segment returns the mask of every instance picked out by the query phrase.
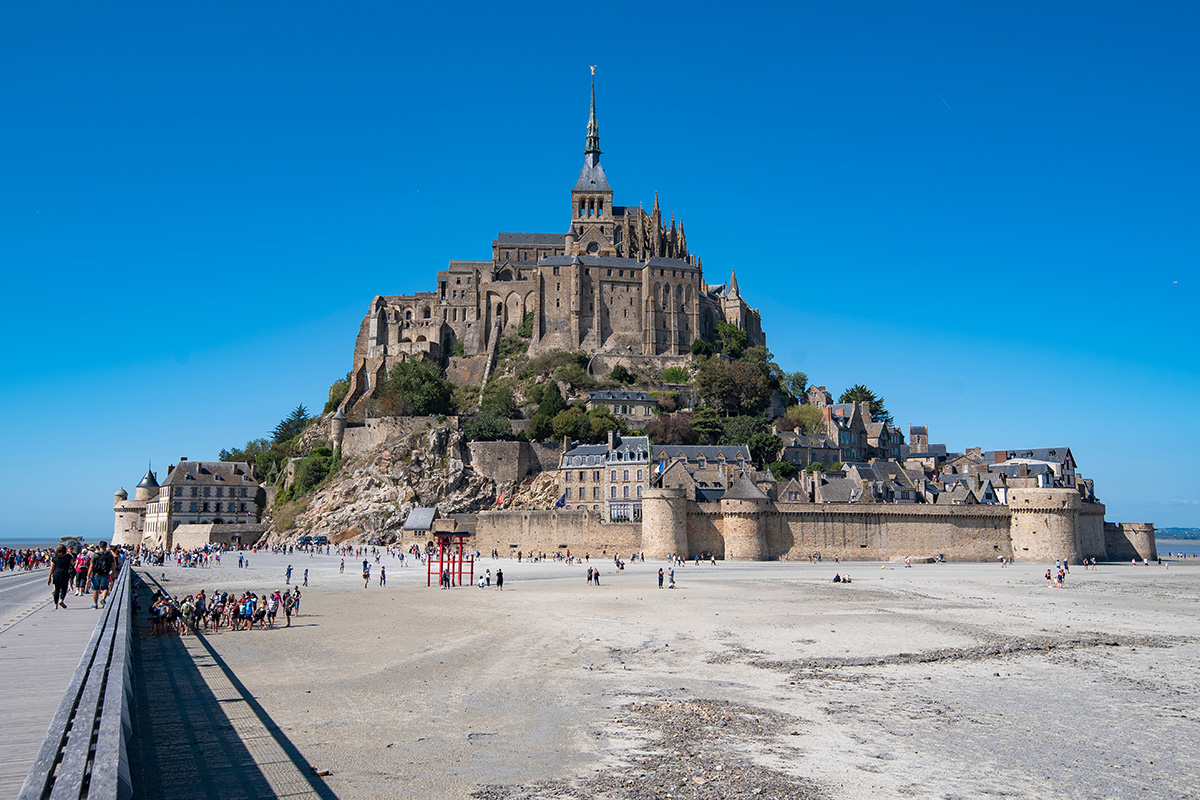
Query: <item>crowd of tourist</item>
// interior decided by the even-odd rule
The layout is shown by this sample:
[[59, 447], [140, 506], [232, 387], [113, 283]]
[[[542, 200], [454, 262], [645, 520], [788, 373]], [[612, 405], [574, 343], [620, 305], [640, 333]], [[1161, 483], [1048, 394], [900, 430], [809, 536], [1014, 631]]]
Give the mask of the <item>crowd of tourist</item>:
[[0, 549], [0, 571], [30, 571], [48, 565], [52, 557], [53, 551], [47, 548], [26, 548], [22, 549], [5, 547]]
[[229, 631], [237, 631], [274, 628], [281, 613], [284, 621], [283, 627], [291, 627], [292, 617], [300, 614], [301, 594], [299, 586], [286, 590], [277, 590], [268, 595], [249, 592], [240, 594], [214, 590], [210, 593], [203, 590], [179, 599], [160, 591], [155, 591], [150, 608], [150, 627], [152, 635], [175, 634], [217, 633], [223, 627]]

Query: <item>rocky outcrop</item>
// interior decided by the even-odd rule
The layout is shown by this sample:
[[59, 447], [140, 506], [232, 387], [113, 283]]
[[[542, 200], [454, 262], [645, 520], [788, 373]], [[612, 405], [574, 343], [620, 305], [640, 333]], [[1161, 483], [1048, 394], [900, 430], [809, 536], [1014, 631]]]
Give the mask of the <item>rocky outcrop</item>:
[[327, 536], [335, 542], [348, 537], [387, 538], [400, 529], [412, 508], [419, 506], [437, 506], [443, 515], [481, 510], [494, 506], [499, 489], [492, 480], [477, 475], [464, 464], [464, 444], [458, 431], [449, 425], [403, 435], [361, 456], [347, 458], [338, 474], [300, 500], [305, 509], [294, 516], [294, 525], [287, 530], [278, 530], [278, 521], [274, 521], [265, 538], [268, 543], [291, 541], [302, 534]]
[[[304, 509], [295, 514], [277, 510], [264, 540], [268, 544], [294, 541], [300, 535], [325, 535], [332, 541], [384, 539], [395, 539], [413, 507], [437, 507], [442, 516], [500, 509], [552, 509], [559, 495], [554, 473], [544, 473], [517, 483], [504, 483], [476, 472], [469, 464], [466, 443], [455, 424], [432, 425], [428, 429], [401, 433], [362, 455], [346, 456], [340, 472], [297, 502]], [[284, 526], [284, 518], [294, 522]]]

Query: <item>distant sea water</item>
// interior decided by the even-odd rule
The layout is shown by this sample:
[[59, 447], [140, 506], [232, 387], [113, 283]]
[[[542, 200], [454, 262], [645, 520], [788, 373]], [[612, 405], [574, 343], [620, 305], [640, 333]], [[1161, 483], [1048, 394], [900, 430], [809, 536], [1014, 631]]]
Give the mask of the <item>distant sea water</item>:
[[1189, 558], [1196, 557], [1200, 557], [1200, 539], [1174, 539], [1156, 538], [1156, 548], [1160, 557], [1167, 558], [1169, 554], [1186, 554]]
[[[35, 536], [28, 536], [26, 537], [17, 536], [13, 537], [0, 537], [0, 548], [13, 548], [18, 549], [55, 547], [61, 542], [56, 538], [50, 538]], [[85, 537], [85, 543], [94, 543], [100, 540], [89, 537]]]

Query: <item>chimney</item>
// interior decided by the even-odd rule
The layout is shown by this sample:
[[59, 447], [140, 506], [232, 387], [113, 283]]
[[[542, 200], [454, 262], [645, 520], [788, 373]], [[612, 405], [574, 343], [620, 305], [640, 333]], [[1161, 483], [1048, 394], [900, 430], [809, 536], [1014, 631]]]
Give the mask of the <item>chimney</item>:
[[1025, 463], [1021, 463], [1019, 466], [1019, 473], [1021, 477], [1027, 477], [1029, 473], [1029, 466]]
[[994, 451], [993, 456], [993, 463], [1003, 463], [1007, 458], [1007, 451]]
[[608, 447], [610, 451], [614, 448], [614, 431], [610, 430], [608, 432]]
[[185, 462], [188, 460], [187, 457], [180, 457], [179, 461], [181, 462]]

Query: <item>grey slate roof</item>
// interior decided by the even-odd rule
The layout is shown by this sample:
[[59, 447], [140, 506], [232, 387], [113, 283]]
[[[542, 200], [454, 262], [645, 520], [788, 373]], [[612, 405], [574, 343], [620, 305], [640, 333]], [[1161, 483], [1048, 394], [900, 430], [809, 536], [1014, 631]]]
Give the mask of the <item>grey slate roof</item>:
[[423, 507], [416, 507], [411, 510], [403, 525], [403, 530], [409, 530], [428, 531], [432, 529], [433, 523], [438, 514], [438, 509], [434, 507], [427, 508]]
[[785, 447], [801, 447], [823, 449], [837, 449], [836, 443], [826, 434], [820, 434], [816, 433], [810, 434], [791, 432], [782, 432], [778, 435], [783, 441]]
[[695, 492], [697, 502], [718, 502], [725, 494], [724, 488], [704, 488], [696, 487]]
[[240, 485], [257, 485], [250, 473], [250, 466], [245, 462], [215, 462], [181, 461], [172, 470], [162, 485], [167, 486], [183, 485], [188, 481], [223, 481], [234, 482]]
[[722, 454], [727, 462], [735, 463], [740, 455], [744, 461], [750, 462], [750, 454], [747, 446], [693, 445], [654, 445], [652, 459], [656, 461], [664, 457], [671, 459], [681, 457], [690, 462], [695, 462], [702, 455], [709, 461], [719, 461]]
[[565, 245], [565, 234], [559, 233], [513, 232], [499, 232], [494, 243], [503, 244], [554, 245]]
[[145, 475], [137, 485], [137, 488], [158, 488], [159, 486], [154, 473], [148, 468], [147, 472]]
[[750, 479], [745, 473], [742, 473], [726, 491], [722, 499], [750, 500], [755, 501], [765, 501], [769, 499]]
[[646, 392], [634, 391], [604, 390], [594, 391], [589, 393], [589, 400], [596, 400], [635, 401], [650, 402], [657, 402], [656, 398]]
[[648, 437], [644, 436], [627, 436], [625, 437], [618, 437], [614, 443], [613, 452], [630, 454], [641, 451], [649, 458], [651, 451], [651, 445]]
[[857, 499], [857, 495], [860, 488], [858, 481], [841, 477], [828, 478], [819, 485], [818, 489], [820, 501], [827, 503], [849, 503], [853, 499]]
[[588, 158], [581, 170], [574, 190], [612, 192], [611, 187], [608, 182], [603, 168], [598, 159], [594, 163]]

